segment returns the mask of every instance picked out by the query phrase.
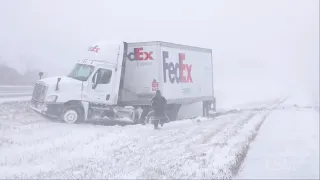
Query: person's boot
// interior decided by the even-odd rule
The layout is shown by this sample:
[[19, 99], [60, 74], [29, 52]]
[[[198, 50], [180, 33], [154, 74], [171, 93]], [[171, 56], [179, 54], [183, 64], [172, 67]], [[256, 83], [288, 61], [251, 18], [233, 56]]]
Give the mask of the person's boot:
[[167, 121], [163, 118], [164, 119], [161, 119], [160, 123], [162, 128], [166, 122]]

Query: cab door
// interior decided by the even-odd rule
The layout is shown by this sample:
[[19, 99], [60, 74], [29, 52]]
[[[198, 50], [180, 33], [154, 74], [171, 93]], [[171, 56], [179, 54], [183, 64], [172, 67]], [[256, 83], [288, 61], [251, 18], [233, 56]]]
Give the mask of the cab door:
[[93, 76], [92, 79], [92, 95], [90, 99], [91, 99], [96, 103], [101, 103], [109, 105], [113, 105], [114, 103], [115, 95], [117, 95], [113, 92], [114, 87], [115, 75], [114, 77], [115, 72], [115, 69], [113, 68], [108, 69], [104, 68], [99, 68]]

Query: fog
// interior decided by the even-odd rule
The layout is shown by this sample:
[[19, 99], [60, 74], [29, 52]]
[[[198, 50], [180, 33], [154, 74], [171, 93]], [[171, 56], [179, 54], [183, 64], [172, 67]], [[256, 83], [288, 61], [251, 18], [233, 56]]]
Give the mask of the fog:
[[244, 102], [250, 99], [264, 98], [281, 95], [287, 95], [298, 92], [304, 93], [312, 100], [317, 100], [319, 92], [319, 0], [222, 0], [218, 1], [206, 0], [191, 1], [185, 0], [163, 0], [159, 1], [137, 0], [119, 0], [115, 1], [97, 0], [86, 1], [82, 0], [1, 0], [0, 5], [0, 63], [3, 62], [22, 71], [27, 68], [40, 68], [50, 75], [64, 74], [68, 72], [77, 60], [82, 58], [81, 53], [87, 50], [88, 46], [100, 40], [118, 39], [130, 42], [156, 40], [178, 43], [209, 48], [213, 49], [215, 90], [218, 97], [218, 103], [222, 104], [227, 96], [232, 101]]

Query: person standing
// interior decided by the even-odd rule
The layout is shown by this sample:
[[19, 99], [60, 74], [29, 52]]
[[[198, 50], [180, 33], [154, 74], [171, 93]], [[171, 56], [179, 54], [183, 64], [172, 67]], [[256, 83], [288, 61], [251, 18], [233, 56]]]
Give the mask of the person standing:
[[165, 111], [165, 105], [167, 104], [167, 100], [161, 94], [160, 90], [157, 90], [156, 93], [156, 95], [152, 98], [151, 103], [151, 107], [153, 108], [154, 112], [154, 119], [153, 123], [154, 125], [154, 129], [159, 129], [158, 127], [159, 121], [162, 127], [166, 118]]

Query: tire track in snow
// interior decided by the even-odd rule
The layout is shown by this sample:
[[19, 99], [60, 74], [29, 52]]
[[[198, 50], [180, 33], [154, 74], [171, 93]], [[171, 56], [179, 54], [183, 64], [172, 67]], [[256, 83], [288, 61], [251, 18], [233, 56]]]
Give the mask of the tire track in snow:
[[207, 146], [204, 146], [201, 158], [198, 159], [198, 165], [199, 163], [198, 171], [193, 178], [206, 178], [231, 178], [233, 174], [234, 163], [236, 165], [238, 158], [238, 154], [242, 152], [243, 147], [245, 147], [252, 134], [255, 132], [255, 126], [261, 122], [265, 114], [268, 114], [268, 112], [262, 112], [249, 119], [246, 123], [243, 121], [234, 128], [227, 131], [221, 136], [216, 136], [211, 140], [212, 144], [208, 143]]
[[227, 127], [228, 123], [225, 123], [223, 127], [223, 128], [216, 130], [218, 131], [213, 131], [207, 135], [202, 138], [201, 144], [205, 144], [209, 142], [212, 138], [213, 136], [222, 131], [228, 129], [235, 128], [237, 126], [242, 126], [250, 120], [255, 114], [256, 113], [250, 113], [248, 116], [241, 120], [237, 122], [237, 121], [229, 127]]
[[[227, 126], [231, 126], [233, 122], [236, 122], [241, 119], [242, 116], [246, 116], [247, 114], [251, 114], [251, 112], [240, 112], [238, 113], [220, 117], [213, 119], [215, 122], [213, 125], [212, 120], [202, 121], [202, 122], [190, 125], [189, 128], [193, 129], [195, 130], [189, 131], [185, 131], [184, 129], [182, 133], [179, 129], [172, 135], [180, 135], [183, 133], [186, 135], [182, 136], [178, 136], [174, 138], [169, 141], [163, 143], [169, 144], [175, 142], [180, 142], [186, 140], [186, 139], [191, 140], [195, 143], [196, 143], [202, 139], [204, 138], [202, 137], [207, 135], [204, 135], [210, 133], [214, 132], [214, 134], [217, 134]], [[194, 128], [194, 125], [199, 126], [198, 128]], [[202, 126], [207, 126], [205, 130]], [[191, 135], [195, 135], [196, 136], [191, 136]], [[225, 118], [228, 117], [230, 118]], [[195, 138], [198, 137], [200, 138]]]

